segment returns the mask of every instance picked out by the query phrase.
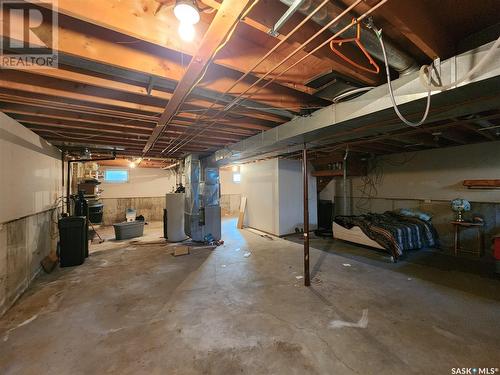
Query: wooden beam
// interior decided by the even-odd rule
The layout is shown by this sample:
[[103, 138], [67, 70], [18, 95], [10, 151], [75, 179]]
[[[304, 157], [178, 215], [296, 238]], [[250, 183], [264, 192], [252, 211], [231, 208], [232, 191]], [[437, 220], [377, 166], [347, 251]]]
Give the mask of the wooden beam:
[[[313, 75], [302, 74], [302, 82], [307, 82], [314, 77], [327, 72], [335, 71], [342, 75], [350, 77], [361, 83], [368, 85], [378, 85], [382, 79], [382, 75], [376, 76], [367, 74], [341, 61], [328, 48], [324, 48], [317, 51], [306, 59], [302, 65], [296, 67], [301, 69], [306, 65], [313, 64], [317, 69], [317, 73]], [[243, 22], [254, 29], [259, 31], [267, 36], [276, 22], [287, 9], [286, 5], [274, 1], [270, 7], [268, 3], [263, 2], [257, 5], [250, 16], [245, 18]], [[308, 22], [284, 44], [283, 48], [289, 53], [321, 28], [317, 25], [312, 22]], [[301, 16], [296, 14], [292, 16], [282, 28], [282, 32], [287, 33], [301, 21]], [[219, 9], [220, 5], [216, 0], [202, 0], [203, 3], [215, 9]], [[294, 58], [298, 60], [305, 55], [306, 51], [299, 51]], [[285, 35], [279, 34], [274, 37], [279, 40], [283, 39]], [[349, 57], [356, 59], [353, 55]], [[321, 10], [318, 14], [323, 14]], [[340, 9], [337, 14], [341, 13]]]
[[253, 2], [251, 0], [225, 0], [222, 4], [204, 36], [202, 40], [199, 48], [191, 60], [182, 78], [179, 82], [173, 94], [159, 120], [157, 125], [143, 150], [145, 154], [149, 151], [169, 123], [176, 114], [182, 104], [191, 91], [202, 78], [211, 61], [226, 38], [229, 37], [232, 31], [238, 22], [246, 7]]
[[[0, 88], [28, 92], [34, 94], [48, 95], [68, 99], [106, 106], [119, 107], [131, 110], [157, 114], [161, 113], [164, 108], [160, 106], [161, 102], [143, 97], [116, 93], [111, 90], [107, 90], [94, 87], [90, 85], [70, 83], [63, 81], [50, 79], [47, 77], [33, 75], [16, 71], [7, 71], [5, 70], [0, 72]], [[249, 129], [262, 131], [270, 129], [272, 123], [252, 119], [244, 120], [223, 119], [217, 123], [227, 127]], [[193, 113], [180, 111], [177, 115], [178, 117], [194, 120], [198, 117]]]
[[[95, 30], [84, 29], [79, 33], [78, 27], [82, 28], [82, 22], [77, 20], [59, 17], [58, 41], [59, 63], [86, 69], [95, 64], [106, 66], [107, 71], [112, 72], [116, 70], [129, 71], [131, 75], [138, 73], [149, 77], [153, 76], [175, 82], [181, 79], [185, 71], [181, 57], [173, 52], [169, 53], [157, 46], [152, 46], [142, 42], [136, 43], [115, 43], [116, 35], [109, 33], [96, 34]], [[326, 101], [277, 85], [269, 85], [260, 97], [265, 99], [263, 103], [269, 106], [285, 108], [308, 106], [312, 103], [322, 104]], [[203, 88], [218, 93], [222, 93], [233, 84], [235, 75], [238, 77], [242, 74], [226, 68], [220, 67], [220, 69], [212, 69], [207, 76], [207, 81], [203, 83]], [[37, 29], [37, 34], [42, 40], [47, 38], [51, 35], [52, 25], [44, 22]], [[12, 14], [11, 22], [28, 22], [16, 14]], [[249, 78], [239, 83], [238, 88], [249, 86], [253, 80]], [[9, 38], [8, 34], [3, 36], [3, 31], [0, 27], [0, 36]]]
[[[88, 127], [71, 124], [64, 124], [45, 121], [31, 121], [23, 119], [15, 119], [26, 126], [40, 131], [61, 132], [67, 131], [80, 132], [81, 134], [94, 135], [106, 135], [113, 136], [116, 140], [125, 139], [129, 139], [139, 140], [144, 142], [148, 139], [149, 135], [148, 133], [133, 132], [129, 131], [126, 132], [113, 129], [101, 129], [93, 127]], [[229, 144], [234, 143], [234, 140], [212, 139], [204, 139], [197, 142], [198, 145], [219, 146], [223, 146]], [[165, 135], [168, 137], [173, 138], [179, 135], [179, 132], [170, 131]]]
[[[14, 95], [7, 95], [0, 93], [0, 110], [10, 113], [27, 114], [35, 115], [45, 113], [52, 110], [56, 117], [60, 117], [61, 115], [68, 114], [73, 117], [77, 118], [82, 122], [86, 115], [101, 119], [103, 123], [118, 123], [122, 126], [129, 127], [139, 126], [144, 127], [149, 125], [151, 129], [157, 123], [157, 117], [151, 116], [144, 116], [131, 113], [109, 110], [88, 106], [77, 105], [64, 102], [49, 101], [40, 99], [19, 97]], [[212, 134], [225, 136], [230, 135], [242, 137], [247, 137], [255, 134], [255, 131], [235, 128], [229, 128], [218, 126], [214, 126]], [[180, 119], [172, 122], [171, 127], [178, 129], [184, 129], [188, 126], [195, 125], [190, 121]], [[125, 125], [119, 121], [123, 121], [127, 124]]]
[[[461, 135], [456, 132], [450, 131], [445, 131], [447, 132], [442, 131], [438, 136], [438, 137], [455, 143], [459, 145], [463, 145], [469, 143], [469, 140], [465, 137]], [[431, 129], [426, 129], [427, 134], [432, 134], [434, 131]]]
[[[402, 34], [420, 50], [431, 59], [438, 57], [444, 59], [451, 56], [455, 48], [455, 43], [449, 36], [449, 32], [443, 28], [443, 26], [433, 14], [428, 2], [409, 0], [399, 0], [395, 1], [388, 1], [381, 10], [376, 15], [386, 20], [393, 25], [399, 34]], [[375, 1], [371, 0], [360, 4], [360, 11], [363, 12], [369, 9]], [[341, 0], [347, 5], [352, 4], [354, 0]]]
[[[0, 102], [0, 111], [8, 114], [12, 117], [19, 121], [35, 123], [58, 124], [62, 126], [69, 125], [85, 128], [99, 130], [113, 130], [119, 133], [150, 135], [153, 127], [153, 124], [126, 121], [122, 123], [102, 116], [92, 116], [86, 115], [68, 116], [67, 112], [46, 110], [33, 110], [29, 107], [13, 108], [6, 105]], [[211, 139], [237, 142], [246, 136], [232, 133], [219, 132], [217, 128], [214, 131], [202, 138], [209, 141]], [[172, 124], [171, 129], [172, 133], [179, 134], [186, 130], [187, 125], [178, 125]]]
[[[104, 145], [110, 145], [116, 147], [124, 147], [125, 149], [130, 148], [139, 151], [144, 143], [143, 141], [125, 140], [118, 140], [111, 137], [99, 136], [101, 137], [89, 137], [88, 134], [70, 133], [66, 132], [66, 134], [62, 136], [56, 133], [45, 130], [37, 130], [35, 132], [48, 141], [56, 140], [60, 142], [83, 142]], [[201, 152], [210, 150], [210, 147], [199, 147], [190, 145], [189, 147], [179, 151], [180, 154], [187, 152]], [[157, 148], [158, 154], [161, 152], [161, 147]]]
[[[72, 17], [137, 39], [192, 56], [200, 46], [201, 36], [205, 34], [209, 26], [203, 19], [196, 26], [196, 39], [192, 42], [182, 42], [178, 35], [177, 29], [178, 21], [174, 16], [171, 8], [162, 10], [155, 16], [156, 2], [152, 0], [143, 0], [142, 4], [138, 5], [136, 0], [102, 0], [88, 3], [82, 8], [80, 0], [58, 0], [58, 12], [65, 14]], [[267, 52], [266, 48], [235, 33], [234, 37], [224, 47], [214, 61], [216, 65], [223, 66], [244, 73], [252, 67], [255, 60], [261, 57]], [[315, 75], [330, 68], [329, 64], [315, 56], [311, 56], [303, 66], [293, 69], [276, 83], [312, 95], [313, 89], [300, 84]], [[259, 72], [270, 70], [275, 63], [272, 58], [262, 62], [254, 76], [260, 76]], [[278, 50], [274, 55], [274, 59], [281, 59], [286, 56]], [[107, 17], [102, 17], [103, 13]]]
[[478, 127], [472, 124], [468, 123], [465, 123], [461, 126], [472, 131], [477, 134], [478, 134], [487, 139], [493, 141], [497, 140], [497, 137], [494, 136], [486, 130], [480, 131]]
[[[110, 130], [98, 130], [71, 126], [65, 125], [66, 126], [41, 123], [36, 123], [21, 121], [23, 125], [36, 132], [56, 134], [62, 137], [66, 135], [83, 137], [89, 140], [96, 139], [102, 139], [111, 140], [127, 144], [131, 142], [138, 142], [140, 147], [144, 144], [148, 137], [148, 135], [121, 132], [120, 134]], [[195, 149], [200, 148], [205, 149], [208, 147], [223, 147], [231, 143], [230, 141], [210, 141], [204, 140], [192, 145], [193, 146], [187, 149]], [[168, 138], [161, 142], [158, 142], [158, 146], [163, 148], [169, 145]], [[171, 139], [175, 137], [175, 134], [167, 134]]]
[[484, 179], [482, 180], [465, 180], [463, 181], [463, 185], [469, 188], [478, 188], [487, 189], [500, 188], [500, 179]]
[[[155, 98], [167, 101], [171, 99], [172, 93], [166, 91], [153, 88], [148, 92], [147, 86], [132, 83], [122, 82], [116, 77], [99, 74], [75, 68], [65, 67], [60, 66], [59, 69], [42, 69], [29, 71], [29, 74], [39, 75], [53, 79], [73, 82], [85, 85], [89, 85], [115, 91], [147, 97]], [[240, 107], [236, 112], [244, 116], [277, 123], [282, 123], [284, 119], [272, 115], [244, 109]], [[207, 108], [213, 103], [207, 100], [196, 97], [192, 94], [186, 103], [193, 108]], [[214, 109], [220, 109], [224, 107], [224, 103], [214, 106]]]

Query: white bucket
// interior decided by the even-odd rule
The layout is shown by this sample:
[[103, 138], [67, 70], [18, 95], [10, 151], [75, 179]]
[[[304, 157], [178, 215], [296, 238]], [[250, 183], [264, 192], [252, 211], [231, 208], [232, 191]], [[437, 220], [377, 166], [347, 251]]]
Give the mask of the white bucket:
[[126, 212], [126, 221], [128, 222], [132, 222], [136, 220], [136, 211], [137, 210], [128, 208]]

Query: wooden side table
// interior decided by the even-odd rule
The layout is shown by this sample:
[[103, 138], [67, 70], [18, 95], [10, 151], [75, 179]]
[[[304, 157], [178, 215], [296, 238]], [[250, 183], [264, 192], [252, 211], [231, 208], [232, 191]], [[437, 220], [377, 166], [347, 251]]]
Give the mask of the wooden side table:
[[[469, 222], [463, 221], [464, 222], [455, 221], [450, 222], [454, 227], [454, 254], [458, 256], [458, 252], [463, 252], [470, 253], [476, 256], [481, 256], [483, 251], [483, 231], [484, 223]], [[467, 229], [469, 228], [475, 229], [477, 233], [477, 245], [475, 249], [464, 249], [460, 247], [460, 235], [461, 229]]]

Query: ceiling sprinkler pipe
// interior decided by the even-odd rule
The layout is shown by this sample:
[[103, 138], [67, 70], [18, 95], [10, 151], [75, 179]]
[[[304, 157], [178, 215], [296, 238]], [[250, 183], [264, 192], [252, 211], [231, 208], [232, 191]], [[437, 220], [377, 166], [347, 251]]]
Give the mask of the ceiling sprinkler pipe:
[[[404, 75], [418, 70], [418, 65], [414, 59], [391, 43], [385, 41], [386, 50], [390, 66], [401, 75]], [[361, 28], [361, 41], [369, 53], [380, 61], [384, 60], [377, 38], [368, 30]], [[323, 26], [338, 15], [343, 10], [330, 2], [312, 17], [315, 22]], [[318, 0], [305, 0], [297, 11], [306, 16], [312, 12], [317, 6]], [[330, 27], [330, 30], [335, 33], [348, 25], [350, 21], [346, 19], [342, 19]], [[279, 0], [288, 6], [294, 3], [294, 0]]]

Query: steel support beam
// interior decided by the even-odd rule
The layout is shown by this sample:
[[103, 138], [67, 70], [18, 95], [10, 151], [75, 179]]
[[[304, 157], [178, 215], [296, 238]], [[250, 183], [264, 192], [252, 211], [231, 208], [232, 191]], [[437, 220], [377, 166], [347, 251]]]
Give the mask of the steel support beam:
[[309, 208], [308, 189], [308, 185], [307, 148], [305, 143], [303, 149], [302, 163], [303, 179], [303, 194], [304, 228], [304, 234], [303, 232], [304, 240], [304, 286], [310, 286], [310, 277], [309, 254]]

